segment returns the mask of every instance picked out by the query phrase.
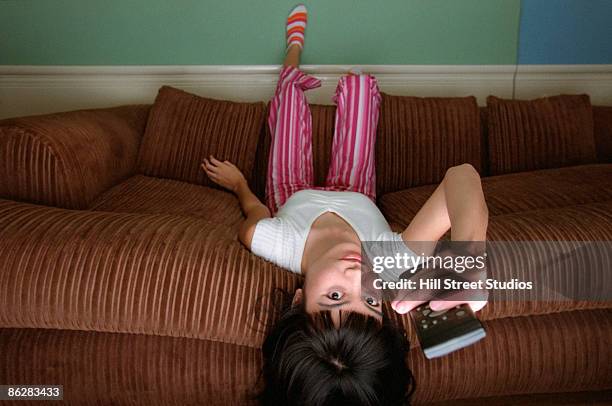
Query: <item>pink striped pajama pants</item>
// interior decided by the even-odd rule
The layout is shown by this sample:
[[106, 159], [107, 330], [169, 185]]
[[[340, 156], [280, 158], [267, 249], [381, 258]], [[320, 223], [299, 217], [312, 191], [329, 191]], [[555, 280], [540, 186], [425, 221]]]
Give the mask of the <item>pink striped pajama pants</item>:
[[324, 187], [313, 186], [312, 140], [311, 113], [303, 91], [321, 86], [320, 80], [305, 74], [296, 67], [286, 66], [281, 71], [275, 94], [270, 104], [268, 123], [272, 137], [268, 168], [266, 188], [266, 204], [274, 215], [293, 193], [303, 189], [309, 189], [360, 192], [375, 201], [376, 186], [374, 149], [380, 102], [381, 98], [375, 77], [367, 74], [341, 76], [332, 100], [337, 105], [334, 134], [330, 166]]

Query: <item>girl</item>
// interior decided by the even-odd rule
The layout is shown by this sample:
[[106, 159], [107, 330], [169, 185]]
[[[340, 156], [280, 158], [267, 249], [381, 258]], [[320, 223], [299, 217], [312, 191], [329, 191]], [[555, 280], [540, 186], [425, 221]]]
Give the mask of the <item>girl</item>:
[[[271, 331], [264, 345], [264, 378], [267, 384], [261, 397], [267, 404], [328, 404], [332, 401], [357, 404], [403, 404], [413, 384], [412, 377], [404, 361], [407, 349], [406, 338], [383, 317], [380, 300], [361, 291], [361, 241], [386, 241], [401, 242], [410, 248], [418, 241], [436, 241], [451, 228], [451, 240], [485, 241], [488, 215], [478, 173], [468, 164], [450, 168], [439, 186], [402, 233], [394, 233], [375, 204], [374, 146], [381, 97], [375, 77], [367, 74], [349, 74], [340, 78], [333, 100], [337, 105], [331, 161], [325, 187], [314, 187], [311, 142], [311, 115], [304, 91], [321, 86], [320, 81], [299, 70], [299, 59], [303, 48], [307, 14], [305, 6], [300, 4], [291, 11], [287, 21], [287, 51], [268, 117], [272, 140], [267, 177], [265, 205], [251, 192], [242, 174], [232, 163], [209, 157], [201, 166], [213, 181], [237, 194], [246, 219], [239, 230], [239, 240], [255, 254], [305, 277], [303, 288], [296, 291], [288, 311]], [[421, 301], [396, 301], [391, 304], [397, 313], [407, 313]], [[431, 301], [430, 308], [440, 310], [454, 306], [457, 302]], [[471, 302], [475, 312], [487, 302]]]

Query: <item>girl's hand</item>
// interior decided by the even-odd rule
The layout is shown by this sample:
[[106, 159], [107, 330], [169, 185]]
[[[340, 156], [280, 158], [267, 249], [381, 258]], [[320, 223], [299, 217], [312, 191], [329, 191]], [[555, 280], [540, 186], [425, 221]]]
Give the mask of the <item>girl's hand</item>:
[[[444, 241], [435, 253], [435, 257], [442, 259], [453, 259], [453, 263], [459, 264], [467, 264], [467, 259], [472, 259], [474, 263], [478, 263], [477, 257], [484, 261], [481, 266], [457, 268], [448, 268], [427, 262], [424, 267], [415, 274], [408, 278], [419, 284], [425, 280], [437, 279], [441, 281], [449, 277], [456, 282], [476, 284], [478, 286], [468, 289], [461, 288], [447, 291], [440, 286], [424, 289], [408, 289], [398, 292], [391, 304], [392, 308], [399, 314], [404, 314], [424, 303], [429, 302], [429, 306], [432, 311], [442, 311], [467, 303], [474, 313], [478, 311], [487, 305], [489, 293], [485, 286], [487, 277], [485, 241]], [[462, 262], [455, 262], [455, 259], [462, 259]]]
[[[432, 311], [440, 311], [453, 308], [455, 306], [463, 304], [468, 304], [474, 313], [482, 309], [487, 303], [487, 301], [442, 301], [441, 300], [428, 302]], [[426, 302], [424, 301], [396, 300], [391, 303], [392, 308], [399, 314], [405, 314], [409, 312], [413, 309]]]
[[217, 184], [235, 193], [242, 184], [247, 184], [243, 174], [235, 165], [228, 161], [220, 161], [216, 159], [211, 155], [208, 160], [206, 157], [201, 165], [209, 178]]

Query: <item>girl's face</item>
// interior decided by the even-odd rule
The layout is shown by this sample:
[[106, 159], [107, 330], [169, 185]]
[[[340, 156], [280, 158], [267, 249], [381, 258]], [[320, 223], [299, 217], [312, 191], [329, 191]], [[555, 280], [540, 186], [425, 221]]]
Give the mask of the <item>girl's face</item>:
[[375, 317], [382, 322], [382, 304], [379, 295], [362, 291], [361, 286], [361, 257], [360, 250], [356, 250], [354, 245], [348, 244], [338, 244], [337, 246], [322, 255], [312, 262], [306, 272], [303, 290], [299, 289], [296, 293], [295, 301], [304, 301], [306, 312], [311, 313], [326, 310], [331, 312], [334, 323], [339, 323], [339, 317], [340, 311], [352, 311]]

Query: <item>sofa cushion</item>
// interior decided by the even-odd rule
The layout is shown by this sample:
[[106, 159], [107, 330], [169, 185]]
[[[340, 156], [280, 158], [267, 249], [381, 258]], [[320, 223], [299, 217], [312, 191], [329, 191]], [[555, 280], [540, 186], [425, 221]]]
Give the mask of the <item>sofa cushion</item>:
[[[612, 360], [612, 350], [607, 342], [612, 331], [612, 310], [579, 311], [535, 317], [507, 318], [484, 323], [488, 336], [473, 345], [443, 357], [427, 360], [420, 349], [414, 349], [410, 352], [409, 363], [417, 382], [417, 389], [414, 395], [414, 405], [423, 405], [448, 399], [471, 398], [529, 393], [585, 391], [607, 389], [611, 386]], [[481, 403], [475, 399], [460, 405], [531, 406], [546, 404], [561, 405], [556, 402], [542, 402], [532, 398], [530, 402], [520, 403], [514, 401]], [[565, 406], [583, 404], [601, 404], [595, 403], [569, 403]], [[458, 405], [454, 401], [443, 405]]]
[[237, 198], [231, 193], [210, 188], [179, 181], [149, 177], [141, 175], [135, 175], [104, 193], [90, 206], [90, 210], [133, 213], [170, 214], [188, 216], [209, 221], [227, 226], [228, 234], [237, 235], [239, 224], [244, 220]]
[[606, 241], [612, 240], [612, 200], [581, 204], [564, 207], [541, 209], [518, 213], [513, 213], [497, 216], [490, 219], [487, 234], [487, 239], [493, 241]]
[[[71, 404], [86, 404], [95, 399], [97, 404], [172, 405], [258, 405], [254, 397], [261, 383], [261, 354], [260, 349], [199, 339], [69, 330], [0, 328], [0, 346], [3, 350], [0, 366], [0, 382], [25, 385], [34, 382], [60, 382], [65, 386], [64, 402]], [[497, 399], [487, 403], [474, 397], [559, 391], [585, 391], [609, 388], [612, 374], [612, 347], [608, 344], [612, 331], [612, 310], [590, 310], [530, 317], [507, 318], [483, 323], [488, 336], [474, 345], [440, 358], [425, 360], [421, 348], [413, 348], [406, 359], [418, 383], [412, 404], [421, 405], [431, 402], [460, 398], [472, 398], [459, 405], [566, 405], [604, 405], [609, 397], [598, 397], [602, 402], [591, 403], [589, 397], [568, 394], [569, 403], [561, 402], [559, 396], [548, 402], [540, 394], [527, 401]], [[443, 406], [458, 405], [450, 401]]]
[[[167, 337], [139, 334], [118, 334], [88, 331], [41, 329], [0, 329], [0, 346], [3, 350], [0, 366], [0, 381], [15, 384], [28, 384], [34, 382], [61, 382], [66, 389], [63, 400], [72, 404], [113, 404], [133, 404], [162, 405], [258, 405], [254, 397], [261, 385], [261, 353], [260, 349], [198, 339]], [[417, 388], [412, 401], [417, 405], [449, 399], [521, 393], [535, 393], [562, 390], [582, 391], [609, 388], [612, 382], [612, 348], [608, 343], [612, 328], [612, 310], [592, 310], [532, 317], [520, 317], [484, 322], [488, 337], [474, 345], [446, 356], [432, 360], [425, 359], [420, 348], [413, 348], [408, 356], [408, 363], [416, 378]], [[559, 401], [543, 402], [542, 395], [537, 395], [537, 401], [523, 402], [498, 400], [488, 403], [473, 399], [460, 405], [559, 405]], [[590, 403], [588, 397], [569, 396], [572, 401], [563, 405], [603, 405], [608, 403]], [[48, 365], [39, 369], [31, 366]], [[450, 402], [444, 406], [457, 405]]]
[[218, 159], [231, 161], [242, 170], [249, 181], [252, 175], [258, 139], [264, 120], [264, 103], [242, 103], [205, 98], [164, 85], [160, 89], [150, 113], [139, 154], [138, 167], [141, 172], [146, 175], [185, 181], [196, 184], [219, 188], [206, 175], [200, 166], [202, 160], [212, 154]]
[[[612, 200], [612, 164], [593, 164], [579, 166], [544, 170], [487, 177], [482, 179], [483, 190], [489, 209], [490, 216], [495, 216], [538, 209], [569, 206], [579, 204]], [[438, 185], [428, 185], [383, 195], [379, 202], [382, 211], [389, 221], [396, 224], [401, 228], [406, 227]]]
[[377, 189], [379, 195], [412, 187], [440, 182], [449, 167], [464, 163], [471, 163], [477, 170], [481, 171], [481, 141], [480, 112], [474, 97], [456, 98], [425, 98], [402, 96], [393, 96], [383, 93], [378, 128], [376, 150]]
[[275, 288], [294, 292], [301, 277], [277, 267], [252, 254], [239, 243], [227, 237], [227, 227], [198, 218], [165, 214], [139, 214], [60, 209], [10, 201], [0, 199], [0, 320], [0, 327], [66, 329], [197, 338], [255, 347], [261, 345], [270, 312], [271, 293]]
[[505, 100], [490, 95], [487, 100], [488, 114], [488, 130], [489, 162], [491, 175], [576, 165], [597, 162], [594, 137], [593, 115], [589, 97], [585, 95], [562, 95], [528, 101], [518, 100]]
[[599, 162], [612, 163], [612, 106], [593, 106], [593, 112], [595, 136], [595, 140]]
[[261, 354], [260, 349], [209, 340], [144, 334], [111, 333], [94, 331], [26, 328], [28, 329], [0, 329], [0, 347], [2, 351], [2, 362], [0, 366], [0, 382], [25, 385], [34, 382], [59, 382], [65, 387], [62, 403], [66, 405], [85, 405], [90, 404], [124, 406], [128, 405], [141, 406], [188, 405], [225, 406], [229, 405], [258, 406], [254, 398], [259, 373], [261, 369]]
[[0, 120], [0, 196], [4, 198], [72, 209], [84, 209], [101, 193], [134, 173], [138, 149], [147, 119], [149, 105], [129, 105], [111, 108], [82, 110]]

